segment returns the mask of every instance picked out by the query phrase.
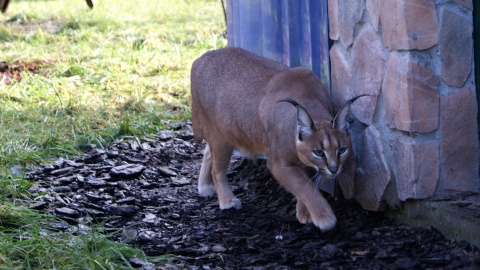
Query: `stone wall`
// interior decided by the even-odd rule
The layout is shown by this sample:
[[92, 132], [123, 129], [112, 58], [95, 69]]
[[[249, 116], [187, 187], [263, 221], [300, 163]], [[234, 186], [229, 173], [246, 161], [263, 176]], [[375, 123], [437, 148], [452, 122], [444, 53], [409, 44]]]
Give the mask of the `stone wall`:
[[367, 94], [371, 96], [360, 98], [352, 107], [352, 112], [360, 122], [354, 142], [357, 157], [356, 198], [367, 210], [381, 210], [388, 204], [395, 206], [398, 202], [413, 199], [423, 199], [456, 191], [479, 191], [479, 149], [476, 94], [474, 79], [472, 8], [472, 0], [328, 0], [329, 10], [329, 34], [334, 43], [330, 50], [332, 89], [332, 98], [337, 107], [356, 95]]

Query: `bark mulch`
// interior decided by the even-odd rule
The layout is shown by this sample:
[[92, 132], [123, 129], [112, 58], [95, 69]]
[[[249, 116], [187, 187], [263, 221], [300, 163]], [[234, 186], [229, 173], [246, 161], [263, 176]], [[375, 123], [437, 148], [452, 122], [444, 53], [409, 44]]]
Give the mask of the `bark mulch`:
[[478, 249], [465, 241], [449, 241], [435, 228], [422, 228], [395, 224], [379, 213], [365, 211], [353, 202], [341, 198], [327, 197], [339, 219], [335, 231], [322, 233], [312, 225], [302, 225], [295, 219], [295, 199], [274, 180], [266, 168], [265, 162], [233, 158], [228, 176], [235, 193], [242, 201], [242, 210], [219, 210], [216, 198], [207, 199], [199, 196], [195, 185], [200, 167], [203, 145], [194, 144], [189, 122], [162, 132], [154, 139], [123, 138], [104, 148], [92, 146], [85, 149], [86, 154], [77, 158], [57, 160], [51, 164], [43, 164], [37, 170], [28, 173], [28, 178], [34, 183], [29, 191], [36, 199], [31, 208], [50, 212], [60, 218], [46, 225], [55, 230], [77, 231], [104, 221], [104, 227], [107, 232], [121, 232], [112, 235], [113, 239], [141, 249], [147, 254], [153, 256], [168, 254], [172, 255], [171, 259], [164, 265], [132, 260], [134, 267], [146, 269], [394, 269], [480, 269]]

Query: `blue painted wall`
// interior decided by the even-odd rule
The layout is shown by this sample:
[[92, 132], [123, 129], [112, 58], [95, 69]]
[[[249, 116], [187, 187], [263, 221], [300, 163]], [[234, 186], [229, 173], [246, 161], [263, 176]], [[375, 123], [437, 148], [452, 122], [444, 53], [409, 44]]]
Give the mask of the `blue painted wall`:
[[328, 33], [327, 0], [227, 0], [227, 36], [229, 46], [240, 47], [257, 54], [293, 67], [300, 66], [310, 68], [322, 81], [330, 92], [330, 78], [328, 46]]

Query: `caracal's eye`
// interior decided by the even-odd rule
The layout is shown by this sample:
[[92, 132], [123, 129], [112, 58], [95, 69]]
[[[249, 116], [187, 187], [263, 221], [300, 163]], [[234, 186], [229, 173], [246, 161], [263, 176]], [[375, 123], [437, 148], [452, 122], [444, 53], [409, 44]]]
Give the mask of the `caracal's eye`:
[[336, 151], [338, 151], [338, 155], [340, 155], [344, 154], [347, 150], [347, 148], [343, 147], [340, 148]]
[[326, 158], [324, 157], [326, 156], [324, 151], [322, 150], [315, 150], [313, 151], [314, 155], [316, 155], [318, 157], [322, 158]]

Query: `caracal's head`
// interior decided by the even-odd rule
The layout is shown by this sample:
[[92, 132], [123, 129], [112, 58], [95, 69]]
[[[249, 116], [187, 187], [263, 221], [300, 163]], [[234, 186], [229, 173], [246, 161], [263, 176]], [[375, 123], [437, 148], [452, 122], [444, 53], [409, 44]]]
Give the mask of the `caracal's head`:
[[296, 151], [299, 158], [304, 164], [317, 170], [323, 177], [330, 178], [334, 178], [342, 173], [345, 167], [345, 163], [352, 152], [351, 140], [347, 132], [349, 121], [348, 117], [351, 103], [357, 98], [354, 98], [346, 103], [336, 116], [332, 122], [326, 121], [322, 124], [316, 125], [313, 121], [309, 114], [300, 104], [295, 101], [290, 99], [282, 100], [293, 104], [297, 109], [297, 122], [295, 134]]

